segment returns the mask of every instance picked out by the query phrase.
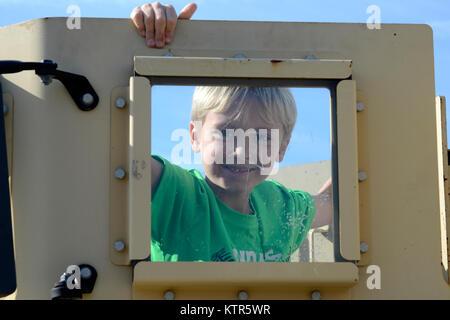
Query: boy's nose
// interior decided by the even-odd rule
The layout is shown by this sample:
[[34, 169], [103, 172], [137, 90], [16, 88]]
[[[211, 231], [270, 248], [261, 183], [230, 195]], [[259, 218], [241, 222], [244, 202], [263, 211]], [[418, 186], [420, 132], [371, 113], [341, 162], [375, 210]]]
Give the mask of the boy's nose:
[[[241, 144], [237, 144], [235, 147], [234, 152], [234, 159], [236, 164], [238, 163], [238, 159], [243, 159], [244, 163], [247, 164], [256, 164], [250, 162], [256, 162], [257, 157], [255, 151], [255, 150], [252, 151], [253, 147], [252, 149], [248, 142], [247, 144], [246, 142], [245, 146]], [[252, 152], [255, 153], [253, 156]]]
[[237, 146], [236, 146], [235, 150], [235, 154], [238, 155], [240, 155], [245, 154], [245, 150], [246, 151], [244, 147], [245, 146], [239, 145]]

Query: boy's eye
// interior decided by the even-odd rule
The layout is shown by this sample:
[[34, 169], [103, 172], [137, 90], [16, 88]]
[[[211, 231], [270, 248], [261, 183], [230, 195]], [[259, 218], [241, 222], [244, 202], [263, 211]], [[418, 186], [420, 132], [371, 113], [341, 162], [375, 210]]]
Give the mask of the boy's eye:
[[[264, 134], [259, 133], [258, 135], [257, 133], [257, 139], [260, 140], [271, 140], [271, 139], [270, 135]], [[225, 137], [226, 139], [227, 133], [227, 129], [224, 129], [220, 131], [224, 139]]]
[[265, 134], [259, 134], [258, 137], [258, 139], [263, 140], [271, 140], [271, 137], [269, 135]]

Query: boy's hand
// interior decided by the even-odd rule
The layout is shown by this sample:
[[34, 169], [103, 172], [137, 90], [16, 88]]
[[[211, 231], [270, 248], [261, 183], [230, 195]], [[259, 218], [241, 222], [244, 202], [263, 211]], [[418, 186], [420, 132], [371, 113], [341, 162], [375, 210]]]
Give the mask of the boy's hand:
[[313, 196], [315, 202], [316, 208], [316, 212], [314, 220], [311, 228], [315, 228], [330, 224], [332, 223], [332, 180], [333, 179], [329, 178], [322, 187], [319, 191], [317, 195]]
[[152, 3], [148, 3], [137, 7], [131, 12], [131, 18], [140, 35], [146, 38], [147, 45], [150, 47], [162, 48], [173, 40], [175, 27], [178, 19], [190, 19], [198, 7], [195, 3], [191, 3], [185, 6], [181, 11], [178, 17], [173, 6], [169, 4], [163, 5], [157, 1]]

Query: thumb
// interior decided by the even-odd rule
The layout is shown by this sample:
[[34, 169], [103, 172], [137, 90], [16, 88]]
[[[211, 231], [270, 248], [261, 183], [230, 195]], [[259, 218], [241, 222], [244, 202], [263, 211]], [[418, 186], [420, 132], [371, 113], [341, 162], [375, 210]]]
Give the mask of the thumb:
[[190, 19], [196, 10], [197, 9], [197, 5], [195, 3], [191, 3], [187, 5], [186, 5], [181, 11], [178, 17], [178, 19]]

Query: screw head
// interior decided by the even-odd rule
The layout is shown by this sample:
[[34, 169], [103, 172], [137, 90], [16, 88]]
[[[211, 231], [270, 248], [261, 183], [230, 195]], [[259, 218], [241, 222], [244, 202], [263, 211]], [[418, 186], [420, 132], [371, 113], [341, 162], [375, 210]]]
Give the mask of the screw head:
[[173, 300], [175, 299], [175, 295], [173, 291], [169, 290], [165, 292], [164, 295], [164, 299], [167, 300]]
[[241, 300], [248, 300], [248, 293], [245, 291], [240, 291], [238, 294], [238, 299]]
[[316, 290], [312, 292], [311, 295], [311, 299], [314, 300], [321, 300], [321, 295], [320, 291]]
[[7, 114], [9, 110], [9, 106], [7, 104], [3, 104], [3, 114], [6, 115]]
[[82, 101], [84, 105], [88, 106], [92, 104], [94, 101], [94, 97], [89, 93], [85, 93], [82, 97]]
[[360, 112], [364, 110], [364, 103], [360, 102], [357, 102], [357, 111]]
[[52, 77], [48, 75], [41, 75], [40, 78], [42, 83], [47, 86], [51, 84], [52, 82]]
[[244, 59], [248, 58], [244, 55], [245, 54], [239, 53], [235, 55], [234, 54], [233, 58], [238, 59]]
[[124, 179], [126, 175], [126, 171], [125, 170], [121, 168], [117, 168], [116, 170], [115, 168], [114, 174], [115, 178], [119, 179], [120, 180]]
[[121, 240], [117, 240], [116, 242], [115, 240], [114, 247], [115, 251], [120, 252], [122, 252], [125, 248], [125, 243]]
[[365, 242], [361, 242], [360, 245], [360, 251], [361, 253], [365, 253], [367, 252], [369, 248], [368, 249], [368, 244]]
[[85, 267], [80, 270], [80, 274], [82, 278], [87, 279], [91, 277], [92, 276], [92, 272], [89, 268]]
[[359, 181], [363, 181], [367, 179], [367, 174], [363, 171], [359, 171], [358, 174], [358, 179]]
[[127, 101], [122, 97], [118, 97], [115, 101], [115, 106], [118, 108], [122, 109], [127, 105]]

